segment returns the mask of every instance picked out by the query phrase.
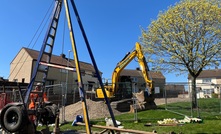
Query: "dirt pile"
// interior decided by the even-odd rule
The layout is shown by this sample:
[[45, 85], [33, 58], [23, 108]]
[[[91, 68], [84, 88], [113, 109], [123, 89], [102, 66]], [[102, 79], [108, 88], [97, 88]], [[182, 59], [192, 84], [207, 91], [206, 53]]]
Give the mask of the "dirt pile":
[[[88, 113], [89, 119], [94, 119], [101, 118], [110, 117], [110, 114], [107, 105], [102, 101], [93, 101], [89, 99], [86, 100], [86, 101]], [[62, 116], [62, 107], [60, 110], [60, 120], [62, 120], [62, 117], [64, 117], [65, 121], [71, 122], [75, 119], [77, 115], [82, 115], [83, 117], [83, 105], [81, 101], [78, 102], [70, 105], [69, 105], [64, 108], [65, 110], [65, 115], [66, 116]], [[118, 115], [122, 113], [114, 109], [112, 109], [114, 115]]]
[[[110, 114], [107, 105], [103, 102], [105, 101], [93, 101], [89, 99], [86, 99], [87, 108], [89, 117], [89, 119], [94, 119], [101, 118], [110, 117]], [[62, 116], [62, 109], [60, 109], [60, 122], [61, 120], [62, 122], [63, 116], [66, 121], [71, 122], [76, 119], [77, 114], [78, 115], [82, 115], [83, 117], [83, 105], [81, 101], [78, 102], [70, 105], [69, 105], [65, 107], [65, 114], [66, 115]], [[156, 98], [155, 101], [156, 105], [161, 105], [166, 103], [181, 102], [186, 102], [190, 100], [189, 98], [166, 98], [168, 99], [162, 98]], [[124, 113], [126, 112], [121, 112], [113, 108], [112, 109], [114, 115], [118, 115]]]

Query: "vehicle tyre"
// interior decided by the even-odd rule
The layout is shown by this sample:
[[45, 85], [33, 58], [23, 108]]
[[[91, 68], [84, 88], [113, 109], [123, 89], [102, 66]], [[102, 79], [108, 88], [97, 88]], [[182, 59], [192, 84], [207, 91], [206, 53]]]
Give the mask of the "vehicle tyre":
[[54, 116], [56, 116], [59, 111], [59, 109], [57, 105], [56, 104], [52, 104], [50, 108], [51, 108], [53, 115]]
[[55, 104], [51, 104], [44, 107], [49, 111], [50, 111], [50, 114], [54, 116], [56, 116], [59, 111], [59, 109], [57, 105]]
[[41, 123], [46, 124], [46, 123], [49, 124], [55, 123], [55, 120], [57, 115], [59, 111], [58, 106], [54, 104], [49, 105], [45, 106], [45, 108], [46, 112], [42, 115], [42, 120], [43, 122]]
[[3, 120], [4, 125], [7, 130], [7, 131], [11, 132], [15, 132], [19, 130], [20, 129], [21, 129], [23, 122], [23, 118], [22, 109], [19, 107], [13, 106], [11, 107], [10, 107], [6, 110], [4, 115]]

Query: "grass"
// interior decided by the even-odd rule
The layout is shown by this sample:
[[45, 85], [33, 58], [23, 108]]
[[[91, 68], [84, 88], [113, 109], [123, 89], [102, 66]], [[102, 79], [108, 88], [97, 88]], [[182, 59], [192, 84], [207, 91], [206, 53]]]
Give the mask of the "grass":
[[[200, 116], [203, 120], [203, 122], [201, 123], [190, 123], [178, 126], [159, 126], [157, 123], [158, 120], [162, 120], [166, 118], [170, 118], [183, 119], [184, 115], [188, 115], [191, 113], [190, 104], [189, 102], [183, 102], [168, 104], [166, 107], [174, 110], [165, 110], [165, 105], [158, 106], [158, 108], [154, 110], [151, 110], [141, 111], [137, 113], [138, 120], [135, 123], [134, 117], [135, 113], [126, 113], [121, 115], [115, 116], [115, 119], [121, 121], [122, 125], [127, 129], [131, 129], [144, 131], [151, 132], [154, 130], [156, 130], [158, 134], [163, 134], [172, 132], [172, 131], [176, 133], [185, 133], [183, 134], [190, 133], [210, 133], [208, 134], [215, 133], [221, 133], [221, 128], [220, 130], [221, 122], [221, 115], [219, 110], [220, 102], [215, 99], [200, 99], [198, 102], [200, 110]], [[63, 125], [60, 127], [61, 131], [70, 130], [86, 130], [84, 126], [71, 126], [71, 122], [67, 124]], [[105, 126], [105, 124], [104, 119], [99, 119], [95, 120], [90, 120], [90, 123], [96, 125], [100, 125]], [[192, 112], [193, 117], [197, 117], [198, 116], [197, 109], [193, 109]], [[103, 130], [95, 128], [91, 127], [92, 131], [101, 131]], [[153, 125], [151, 126], [145, 126], [146, 123], [150, 123]], [[170, 112], [172, 111], [177, 111], [175, 112]]]

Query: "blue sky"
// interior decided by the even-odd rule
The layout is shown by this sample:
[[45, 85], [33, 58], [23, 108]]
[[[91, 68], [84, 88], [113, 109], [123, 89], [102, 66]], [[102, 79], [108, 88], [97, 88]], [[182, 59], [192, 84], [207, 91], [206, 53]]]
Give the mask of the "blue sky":
[[[86, 33], [94, 56], [98, 67], [103, 73], [103, 78], [111, 78], [113, 70], [118, 62], [124, 57], [127, 52], [131, 51], [141, 34], [141, 27], [145, 28], [149, 25], [151, 21], [156, 19], [159, 11], [167, 10], [170, 5], [173, 5], [180, 0], [130, 0], [113, 0], [109, 1], [101, 0], [75, 0], [76, 5]], [[0, 76], [5, 78], [9, 77], [10, 63], [22, 47], [28, 47], [36, 50], [40, 50], [47, 27], [43, 28], [42, 33], [39, 38], [35, 38], [34, 42], [30, 43], [35, 34], [47, 11], [54, 0], [22, 0], [10, 2], [7, 0], [2, 0], [1, 3], [0, 14], [1, 18], [0, 25], [0, 42], [1, 46], [0, 53]], [[64, 8], [63, 8], [59, 23], [60, 23], [57, 34], [53, 54], [59, 55], [63, 52], [68, 58], [68, 50], [71, 50], [71, 47], [69, 35], [67, 27], [67, 22], [65, 22], [64, 12]], [[75, 17], [73, 12], [71, 12], [75, 38], [78, 52], [79, 60], [85, 62], [92, 63]], [[163, 74], [166, 78], [166, 82], [186, 82], [187, 75], [177, 77], [175, 74]], [[140, 65], [137, 62], [133, 61], [125, 68], [130, 69], [134, 69]], [[71, 51], [70, 56], [73, 60], [73, 54]]]

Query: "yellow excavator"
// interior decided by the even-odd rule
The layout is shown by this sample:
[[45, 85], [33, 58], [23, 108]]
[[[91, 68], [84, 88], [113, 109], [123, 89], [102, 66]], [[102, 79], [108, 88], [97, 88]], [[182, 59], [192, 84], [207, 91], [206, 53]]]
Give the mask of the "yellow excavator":
[[[117, 97], [116, 96], [116, 92], [117, 94], [118, 90], [121, 90], [119, 86], [120, 80], [119, 82], [119, 77], [122, 70], [135, 58], [137, 58], [140, 66], [143, 77], [146, 83], [146, 89], [148, 89], [149, 90], [138, 92], [140, 93], [133, 93], [133, 96], [136, 97], [140, 104], [144, 104], [148, 97], [149, 98], [153, 98], [152, 92], [154, 87], [153, 88], [153, 83], [150, 77], [149, 72], [149, 68], [146, 61], [145, 57], [142, 51], [141, 45], [137, 42], [136, 42], [135, 46], [135, 50], [132, 51], [127, 54], [126, 55], [117, 65], [114, 70], [112, 76], [112, 81], [111, 85], [108, 85], [108, 84], [104, 86], [107, 97], [114, 100], [117, 100], [113, 98]], [[96, 97], [99, 99], [105, 98], [101, 88], [97, 88], [99, 89], [96, 89]], [[152, 99], [147, 99], [153, 101], [155, 101]]]

